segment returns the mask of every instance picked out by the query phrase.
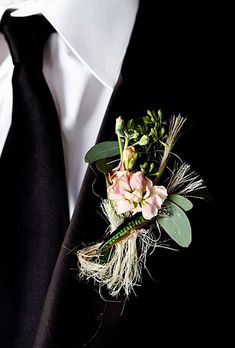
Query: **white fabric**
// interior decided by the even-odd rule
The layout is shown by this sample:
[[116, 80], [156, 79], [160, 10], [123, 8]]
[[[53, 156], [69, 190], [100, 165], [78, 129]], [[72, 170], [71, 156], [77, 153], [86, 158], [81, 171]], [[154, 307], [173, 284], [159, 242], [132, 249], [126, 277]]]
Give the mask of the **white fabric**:
[[[14, 1], [0, 0], [0, 20], [7, 7], [18, 9], [11, 15], [20, 16], [28, 15], [40, 12], [52, 23], [58, 34], [52, 34], [46, 45], [44, 53], [44, 74], [53, 95], [59, 116], [63, 140], [68, 189], [70, 214], [72, 214], [87, 166], [84, 161], [85, 154], [94, 143], [114, 87], [118, 77], [133, 27], [138, 7], [138, 0], [66, 0]], [[0, 32], [0, 154], [1, 152], [11, 123], [12, 97], [11, 79], [13, 67], [7, 44], [2, 34]]]

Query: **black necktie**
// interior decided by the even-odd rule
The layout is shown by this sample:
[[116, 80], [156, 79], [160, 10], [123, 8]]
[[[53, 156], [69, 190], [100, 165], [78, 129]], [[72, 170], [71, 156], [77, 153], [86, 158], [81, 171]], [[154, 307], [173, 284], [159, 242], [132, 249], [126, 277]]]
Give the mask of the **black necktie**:
[[58, 119], [55, 106], [42, 72], [43, 50], [46, 40], [53, 29], [43, 16], [39, 15], [18, 18], [12, 17], [9, 11], [4, 14], [0, 27], [8, 43], [14, 65], [12, 82], [13, 90], [13, 105], [12, 122], [0, 161], [0, 283], [0, 346], [5, 347], [31, 347], [53, 270], [63, 239], [68, 223], [68, 207], [62, 144]]

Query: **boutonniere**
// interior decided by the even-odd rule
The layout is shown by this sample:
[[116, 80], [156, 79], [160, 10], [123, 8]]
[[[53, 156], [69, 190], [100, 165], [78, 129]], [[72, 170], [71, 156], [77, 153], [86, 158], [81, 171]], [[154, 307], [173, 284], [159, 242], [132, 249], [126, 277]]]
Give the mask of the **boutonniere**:
[[190, 165], [182, 161], [178, 154], [173, 152], [173, 148], [180, 135], [186, 119], [179, 115], [173, 115], [167, 123], [163, 118], [161, 111], [156, 112], [148, 110], [146, 115], [129, 120], [125, 123], [121, 117], [116, 118], [115, 133], [118, 140], [103, 142], [95, 145], [87, 152], [85, 159], [87, 163], [96, 163], [96, 168], [104, 174], [106, 185], [106, 197], [101, 198], [100, 208], [108, 221], [108, 226], [103, 239], [93, 245], [89, 245], [77, 251], [80, 278], [92, 279], [101, 286], [106, 286], [111, 296], [115, 297], [122, 291], [128, 296], [137, 284], [141, 284], [142, 271], [146, 266], [146, 258], [158, 247], [167, 247], [167, 239], [171, 239], [181, 247], [188, 247], [191, 242], [191, 225], [186, 213], [193, 208], [191, 197], [198, 197], [198, 193], [205, 187], [203, 181], [198, 174], [191, 170]]

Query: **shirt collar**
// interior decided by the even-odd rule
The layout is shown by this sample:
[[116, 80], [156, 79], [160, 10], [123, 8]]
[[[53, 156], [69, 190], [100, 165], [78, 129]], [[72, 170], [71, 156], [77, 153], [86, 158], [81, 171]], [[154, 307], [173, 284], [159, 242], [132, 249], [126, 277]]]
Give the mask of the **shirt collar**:
[[[139, 0], [54, 0], [49, 1], [45, 0], [24, 1], [19, 7], [18, 15], [28, 15], [37, 12], [41, 12], [55, 28], [58, 33], [74, 53], [89, 69], [97, 79], [109, 88], [113, 88], [117, 80], [126, 51], [134, 24], [139, 4]], [[0, 5], [0, 19], [1, 13], [5, 7]]]

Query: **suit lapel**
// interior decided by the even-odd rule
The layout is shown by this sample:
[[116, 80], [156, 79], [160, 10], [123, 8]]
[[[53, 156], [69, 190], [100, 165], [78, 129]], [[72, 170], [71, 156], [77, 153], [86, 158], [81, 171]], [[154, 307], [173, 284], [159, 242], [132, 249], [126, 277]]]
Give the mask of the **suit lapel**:
[[[100, 202], [100, 196], [97, 196], [96, 191], [102, 192], [103, 197], [105, 197], [105, 182], [103, 177], [98, 178], [96, 173], [89, 167], [86, 173], [71, 221], [62, 246], [52, 278], [42, 313], [39, 326], [33, 348], [43, 347], [47, 348], [52, 347], [65, 347], [70, 340], [76, 342], [77, 347], [84, 343], [84, 337], [91, 337], [97, 329], [98, 322], [96, 316], [100, 315], [105, 309], [106, 305], [94, 288], [93, 283], [81, 282], [77, 279], [77, 273], [76, 265], [77, 263], [76, 250], [88, 243], [94, 243], [103, 235], [107, 227], [106, 221], [101, 217]], [[124, 95], [122, 91], [123, 87], [123, 79], [120, 77], [112, 96], [98, 136], [98, 142], [110, 139], [114, 133], [115, 119], [122, 108], [118, 109], [118, 105], [122, 105]], [[113, 316], [119, 316], [122, 309], [122, 302], [115, 304], [115, 308], [111, 310]], [[78, 322], [80, 332], [78, 336], [76, 335]], [[81, 312], [82, 318], [78, 319]]]
[[[111, 302], [107, 304], [102, 300], [100, 296], [94, 289], [93, 283], [79, 282], [77, 278], [77, 271], [76, 266], [77, 262], [76, 253], [77, 249], [87, 243], [94, 243], [103, 235], [107, 227], [107, 223], [101, 215], [100, 204], [100, 196], [95, 193], [100, 191], [104, 198], [106, 194], [104, 177], [100, 177], [89, 167], [86, 173], [76, 205], [74, 213], [63, 243], [52, 278], [43, 310], [37, 335], [33, 348], [42, 347], [66, 346], [67, 343], [74, 340], [78, 346], [84, 342], [84, 337], [88, 337], [93, 335], [97, 328], [98, 323], [96, 316], [103, 312], [106, 306], [106, 312], [109, 311], [113, 318], [113, 324], [110, 322], [110, 332], [115, 329], [122, 310], [122, 302]], [[140, 16], [138, 13], [136, 23], [123, 65], [122, 72], [114, 90], [101, 127], [97, 140], [99, 142], [111, 139], [114, 134], [115, 118], [121, 115], [124, 119], [134, 117], [141, 114], [145, 111], [148, 104], [146, 96], [152, 95], [146, 91], [146, 86], [141, 83], [143, 76], [138, 77], [137, 69], [142, 58], [138, 57], [138, 52], [139, 48], [136, 44], [139, 31]], [[76, 334], [78, 321], [80, 324], [80, 333], [78, 338]], [[83, 316], [79, 320], [79, 313]]]

